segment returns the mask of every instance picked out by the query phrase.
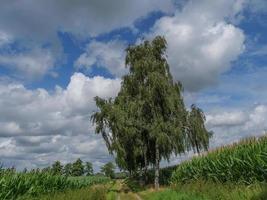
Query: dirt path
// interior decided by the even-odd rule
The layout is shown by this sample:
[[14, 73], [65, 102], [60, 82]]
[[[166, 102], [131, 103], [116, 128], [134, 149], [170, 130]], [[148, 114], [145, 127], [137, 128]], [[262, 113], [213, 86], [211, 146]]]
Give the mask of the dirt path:
[[136, 200], [142, 200], [140, 196], [137, 194], [135, 194]]
[[108, 195], [108, 197], [110, 196], [110, 198], [107, 199], [110, 200], [142, 200], [142, 198], [136, 193], [129, 191], [125, 191], [123, 188], [123, 182], [122, 180], [118, 180], [113, 186], [111, 190], [110, 189], [109, 194], [112, 193], [113, 193], [113, 195]]

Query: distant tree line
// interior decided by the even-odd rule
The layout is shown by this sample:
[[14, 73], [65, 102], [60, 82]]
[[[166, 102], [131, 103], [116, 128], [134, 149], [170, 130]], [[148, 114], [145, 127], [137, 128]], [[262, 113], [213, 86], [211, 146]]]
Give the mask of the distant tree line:
[[[93, 165], [91, 162], [85, 162], [78, 158], [75, 162], [71, 163], [68, 163], [64, 165], [59, 161], [55, 161], [52, 165], [41, 169], [37, 168], [29, 170], [26, 168], [21, 172], [26, 173], [28, 172], [33, 173], [52, 173], [53, 175], [74, 176], [84, 176], [103, 175], [112, 178], [116, 177], [115, 176], [115, 168], [116, 168], [113, 162], [109, 162], [103, 165], [98, 173], [94, 174]], [[5, 171], [10, 172], [16, 172], [16, 167], [13, 167], [5, 169]], [[4, 168], [0, 166], [0, 170]]]
[[64, 165], [59, 161], [56, 161], [52, 164], [53, 165], [42, 169], [42, 172], [49, 172], [53, 174], [53, 175], [57, 175], [74, 176], [90, 176], [94, 175], [93, 170], [93, 166], [91, 162], [83, 162], [79, 157], [75, 162], [71, 163], [68, 163]]

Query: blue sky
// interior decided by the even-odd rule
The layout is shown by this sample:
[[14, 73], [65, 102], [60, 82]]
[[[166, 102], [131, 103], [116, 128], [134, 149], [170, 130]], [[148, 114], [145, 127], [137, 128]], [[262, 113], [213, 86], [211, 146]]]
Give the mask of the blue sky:
[[[25, 0], [13, 1], [1, 1], [0, 16], [0, 147], [1, 161], [6, 166], [15, 166], [19, 168], [45, 167], [58, 159], [65, 163], [80, 158], [93, 162], [96, 169], [112, 158], [108, 154], [101, 137], [94, 134], [94, 128], [89, 121], [90, 114], [96, 110], [93, 99], [96, 95], [106, 98], [115, 96], [119, 90], [121, 77], [128, 72], [124, 65], [125, 49], [129, 44], [137, 44], [144, 39], [151, 39], [157, 35], [163, 35], [168, 43], [167, 56], [174, 79], [182, 81], [185, 90], [184, 95], [185, 102], [188, 107], [193, 103], [197, 104], [206, 112], [206, 126], [215, 133], [211, 143], [211, 147], [227, 144], [245, 137], [262, 135], [267, 128], [267, 48], [267, 4], [265, 0], [180, 0], [166, 0], [126, 1], [122, 0], [106, 1], [87, 1], [41, 0], [35, 1]], [[172, 158], [171, 164], [179, 162], [179, 158]]]

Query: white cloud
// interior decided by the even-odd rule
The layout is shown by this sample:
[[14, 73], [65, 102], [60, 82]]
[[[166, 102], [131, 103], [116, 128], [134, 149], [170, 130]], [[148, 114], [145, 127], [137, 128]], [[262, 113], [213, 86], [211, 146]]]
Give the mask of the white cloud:
[[92, 36], [111, 31], [117, 28], [133, 26], [133, 22], [137, 19], [144, 16], [153, 11], [161, 11], [168, 12], [173, 10], [174, 8], [171, 0], [138, 0], [134, 1], [128, 0], [115, 0], [111, 1], [101, 0], [93, 0], [89, 1], [85, 0], [78, 0], [74, 2], [70, 1], [60, 0], [56, 1], [52, 0], [41, 0], [37, 1], [27, 0], [22, 0], [18, 2], [1, 2], [0, 15], [0, 27], [13, 35], [17, 37], [27, 37], [31, 39], [35, 39], [42, 40], [46, 38], [56, 37], [57, 31], [70, 32], [78, 36]]
[[120, 79], [106, 79], [102, 77], [96, 77], [90, 78], [80, 73], [74, 73], [66, 89], [58, 87], [53, 92], [49, 92], [44, 89], [29, 90], [22, 85], [17, 83], [0, 84], [0, 108], [1, 112], [0, 119], [0, 152], [2, 161], [9, 164], [12, 162], [17, 165], [23, 165], [19, 168], [26, 166], [24, 162], [26, 160], [32, 162], [32, 167], [50, 164], [57, 159], [61, 160], [64, 162], [72, 161], [79, 157], [96, 162], [98, 156], [102, 160], [110, 159], [107, 152], [101, 137], [94, 134], [94, 129], [90, 122], [90, 116], [96, 109], [95, 103], [93, 99], [96, 95], [103, 98], [114, 97], [117, 93], [120, 87]]
[[250, 109], [241, 108], [239, 109], [228, 109], [228, 111], [223, 111], [223, 107], [219, 110], [209, 112], [206, 118], [207, 118], [206, 124], [208, 128], [214, 131], [214, 136], [211, 142], [212, 147], [231, 143], [236, 142], [243, 138], [254, 136], [258, 136], [262, 135], [266, 132], [267, 128], [267, 104], [260, 104], [256, 105]]
[[120, 41], [116, 40], [118, 41], [112, 41], [105, 43], [103, 42], [93, 41], [88, 44], [85, 52], [81, 55], [80, 56], [75, 63], [76, 68], [85, 68], [90, 69], [92, 66], [103, 67], [109, 70], [111, 74], [119, 77], [123, 75], [128, 71], [125, 67], [125, 62], [124, 64], [125, 57], [125, 53], [126, 45], [124, 42]]
[[13, 54], [0, 54], [0, 64], [4, 67], [14, 69], [21, 75], [25, 78], [33, 79], [37, 79], [43, 76], [48, 73], [52, 73], [53, 68], [55, 61], [54, 55], [51, 54], [53, 53], [47, 50], [35, 49], [30, 52]]
[[226, 127], [233, 126], [237, 126], [242, 125], [246, 122], [248, 121], [248, 116], [246, 116], [246, 114], [240, 111], [237, 111], [233, 112], [225, 112], [213, 115], [207, 115], [206, 119], [207, 119], [206, 123], [208, 127], [213, 127], [228, 126]]
[[16, 135], [22, 133], [22, 131], [20, 127], [17, 123], [11, 121], [9, 122], [0, 122], [1, 129], [1, 133], [2, 132], [8, 135], [13, 136], [11, 135]]
[[61, 42], [58, 36], [59, 32], [69, 33], [75, 36], [79, 40], [96, 36], [103, 33], [107, 33], [115, 29], [126, 27], [130, 27], [134, 30], [134, 22], [154, 11], [170, 12], [175, 10], [171, 0], [139, 0], [135, 1], [127, 0], [115, 0], [111, 1], [101, 0], [94, 0], [88, 1], [84, 0], [70, 1], [60, 0], [56, 1], [52, 0], [40, 0], [38, 1], [26, 0], [7, 2], [0, 0], [1, 4], [0, 11], [0, 46], [14, 42], [21, 49], [28, 49], [32, 52], [36, 47], [41, 48], [45, 45], [53, 54], [46, 52], [36, 53], [9, 55], [0, 55], [0, 59], [1, 63], [14, 68], [22, 72], [27, 78], [40, 77], [48, 73], [53, 76], [57, 75], [53, 70], [56, 63], [63, 54]]
[[7, 34], [4, 32], [3, 33], [0, 29], [0, 47], [1, 47], [11, 42], [12, 40], [11, 36]]
[[267, 106], [265, 105], [257, 105], [254, 109], [249, 115], [249, 119], [248, 121], [243, 128], [245, 130], [250, 130], [255, 133], [257, 133], [261, 128], [261, 132], [266, 131], [267, 131]]
[[219, 75], [227, 70], [231, 67], [231, 62], [235, 60], [244, 50], [244, 43], [245, 37], [242, 30], [230, 23], [230, 21], [234, 21], [239, 16], [243, 6], [243, 0], [227, 1], [220, 0], [218, 1], [200, 0], [202, 1], [189, 1], [181, 11], [177, 11], [174, 16], [169, 16], [163, 17], [156, 22], [149, 35], [149, 37], [157, 35], [164, 35], [168, 43], [167, 55], [171, 70], [175, 78], [181, 81], [187, 90], [195, 91], [216, 83]]

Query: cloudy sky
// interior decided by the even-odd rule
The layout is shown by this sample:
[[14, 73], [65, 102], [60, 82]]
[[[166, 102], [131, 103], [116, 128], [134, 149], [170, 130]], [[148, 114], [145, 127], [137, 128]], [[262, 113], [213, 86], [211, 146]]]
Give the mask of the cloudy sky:
[[[111, 159], [101, 138], [94, 134], [94, 128], [89, 120], [91, 113], [97, 110], [92, 97], [97, 96], [106, 98], [115, 96], [119, 90], [121, 77], [129, 71], [124, 67], [125, 48], [130, 44], [138, 43], [145, 38], [150, 39], [157, 35], [164, 35], [168, 42], [168, 59], [174, 79], [182, 81], [185, 89], [184, 97], [187, 107], [194, 102], [206, 112], [206, 126], [215, 133], [210, 145], [213, 147], [234, 142], [245, 137], [262, 135], [267, 127], [267, 0], [136, 0], [89, 0], [68, 1], [64, 0], [0, 0], [1, 5], [0, 10], [0, 161], [6, 166], [15, 166], [19, 169], [48, 166], [57, 159], [65, 163], [79, 158], [93, 162], [95, 169]], [[173, 158], [172, 163], [178, 162], [180, 158]]]

